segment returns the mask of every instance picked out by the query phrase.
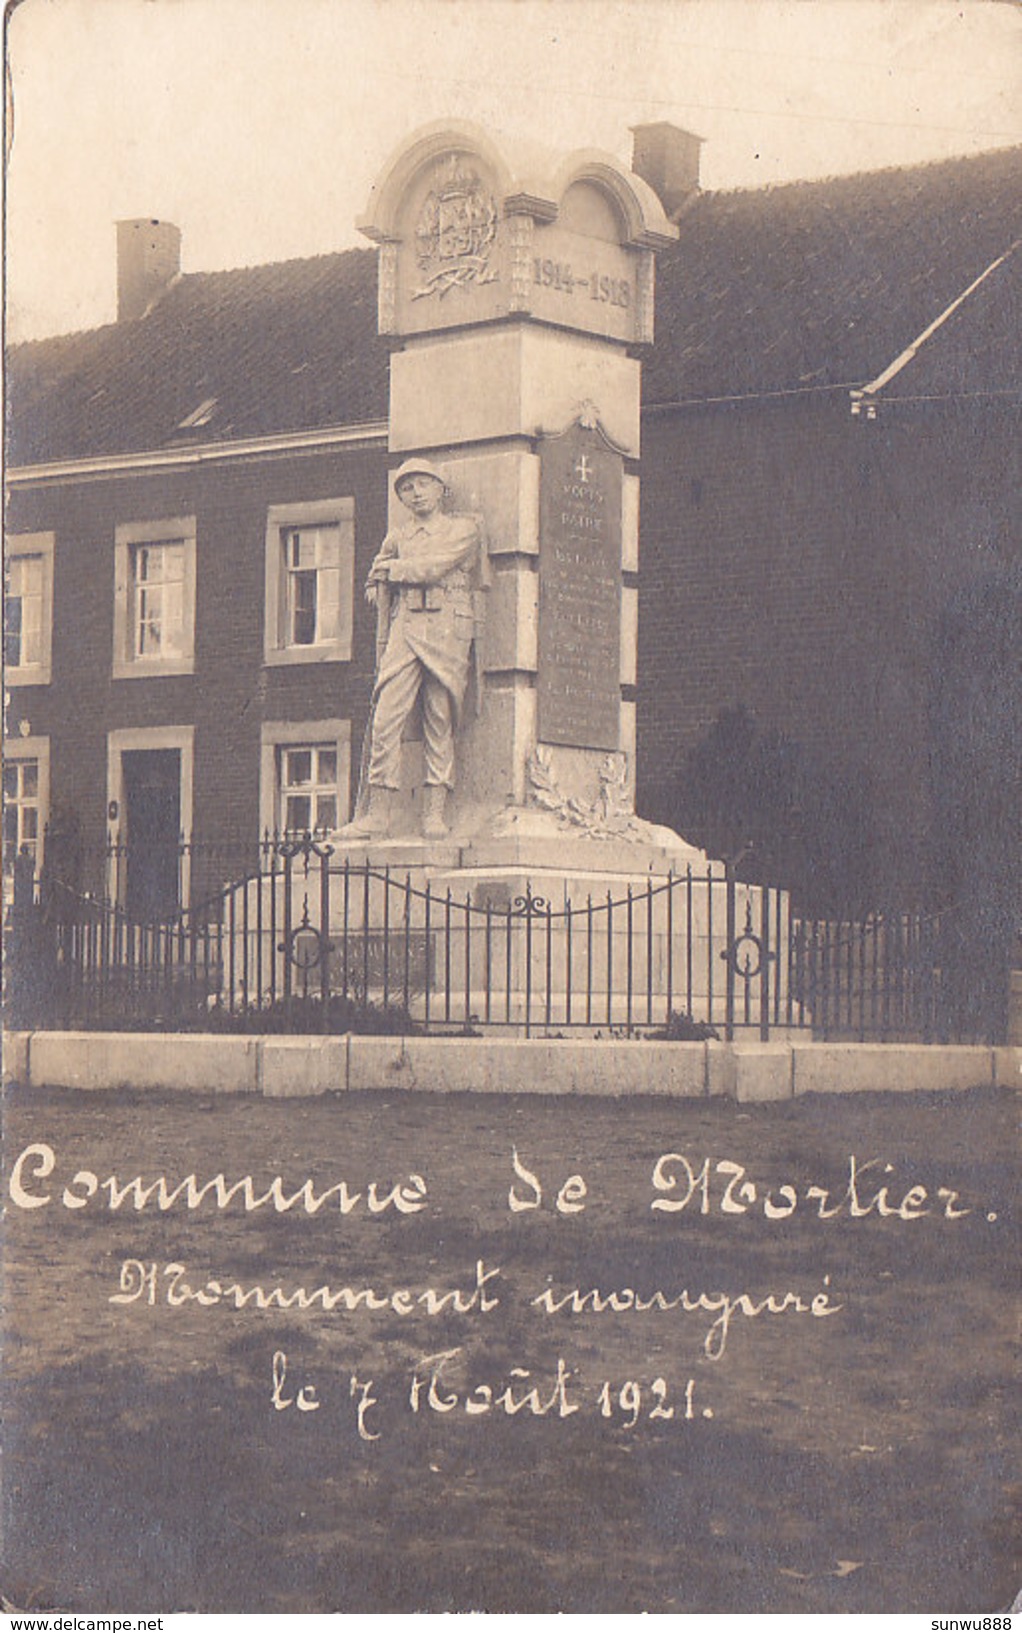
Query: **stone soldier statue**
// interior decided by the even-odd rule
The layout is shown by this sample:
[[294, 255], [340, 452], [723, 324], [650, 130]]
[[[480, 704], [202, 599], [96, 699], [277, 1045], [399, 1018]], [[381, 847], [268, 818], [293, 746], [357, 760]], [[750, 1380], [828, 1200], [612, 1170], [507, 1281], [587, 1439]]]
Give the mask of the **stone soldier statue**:
[[352, 838], [378, 836], [389, 832], [391, 793], [400, 786], [401, 742], [408, 718], [421, 692], [425, 760], [423, 832], [428, 838], [446, 835], [445, 802], [455, 778], [454, 739], [468, 684], [484, 565], [478, 516], [447, 513], [443, 507], [448, 488], [439, 470], [426, 459], [407, 459], [394, 475], [395, 492], [413, 519], [389, 532], [371, 566], [366, 587], [367, 599], [376, 606], [378, 619], [378, 663], [355, 819], [342, 832]]

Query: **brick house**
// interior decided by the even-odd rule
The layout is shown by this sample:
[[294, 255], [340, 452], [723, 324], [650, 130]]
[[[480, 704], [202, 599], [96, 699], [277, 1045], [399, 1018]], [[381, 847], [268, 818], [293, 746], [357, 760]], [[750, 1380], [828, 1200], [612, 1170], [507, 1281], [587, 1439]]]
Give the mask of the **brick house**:
[[[737, 705], [853, 773], [862, 792], [865, 844], [882, 887], [914, 889], [935, 822], [930, 733], [940, 632], [969, 586], [1010, 574], [1018, 432], [1019, 149], [954, 162], [752, 192], [701, 195], [688, 178], [676, 199], [681, 238], [658, 264], [657, 339], [644, 366], [637, 780], [640, 811], [667, 821], [683, 758], [723, 709]], [[256, 268], [181, 276], [177, 228], [143, 220], [118, 226], [118, 321], [102, 329], [16, 346], [9, 357], [6, 667], [5, 870], [20, 847], [41, 863], [44, 824], [81, 858], [81, 883], [110, 886], [89, 870], [111, 831], [131, 833], [155, 857], [181, 834], [251, 846], [265, 828], [339, 823], [349, 814], [374, 662], [373, 627], [359, 588], [386, 526], [388, 354], [376, 331], [375, 253], [359, 250]], [[155, 862], [146, 874], [112, 880], [121, 898], [141, 909], [194, 891], [195, 880], [161, 878]]]

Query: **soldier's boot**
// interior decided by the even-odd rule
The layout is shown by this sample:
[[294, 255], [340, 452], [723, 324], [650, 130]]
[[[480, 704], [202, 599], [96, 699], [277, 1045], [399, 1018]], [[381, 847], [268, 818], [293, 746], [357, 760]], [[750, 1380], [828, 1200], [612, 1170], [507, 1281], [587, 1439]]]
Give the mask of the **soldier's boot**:
[[339, 830], [338, 838], [353, 840], [384, 837], [389, 833], [392, 789], [378, 785], [370, 785], [366, 810]]
[[442, 785], [425, 785], [423, 792], [423, 835], [428, 838], [441, 838], [446, 836], [449, 832], [445, 817], [445, 808], [447, 792], [446, 786]]

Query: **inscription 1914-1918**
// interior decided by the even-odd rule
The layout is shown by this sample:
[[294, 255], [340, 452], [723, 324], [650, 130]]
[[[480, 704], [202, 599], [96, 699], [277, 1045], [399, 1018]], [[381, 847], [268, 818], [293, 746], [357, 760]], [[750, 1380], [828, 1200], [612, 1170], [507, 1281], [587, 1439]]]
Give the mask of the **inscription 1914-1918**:
[[539, 561], [538, 737], [544, 743], [614, 751], [620, 747], [620, 649], [622, 456], [609, 447], [599, 430], [576, 424], [562, 436], [547, 440], [541, 448], [541, 527]]

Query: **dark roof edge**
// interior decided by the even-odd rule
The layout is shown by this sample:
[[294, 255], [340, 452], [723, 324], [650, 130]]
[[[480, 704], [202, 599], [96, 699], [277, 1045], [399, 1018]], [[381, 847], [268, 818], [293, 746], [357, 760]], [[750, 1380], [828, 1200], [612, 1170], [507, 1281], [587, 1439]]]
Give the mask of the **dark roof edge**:
[[131, 474], [150, 469], [175, 469], [227, 460], [298, 453], [314, 453], [332, 446], [364, 447], [387, 442], [390, 425], [385, 419], [367, 422], [323, 427], [310, 430], [273, 433], [236, 440], [139, 451], [130, 453], [92, 455], [8, 466], [5, 479], [10, 487], [67, 479], [100, 479]]
[[680, 412], [707, 407], [724, 406], [782, 400], [813, 395], [848, 393], [863, 389], [863, 381], [840, 382], [751, 393], [688, 398], [656, 402], [644, 402], [641, 406], [642, 415], [673, 412]]

